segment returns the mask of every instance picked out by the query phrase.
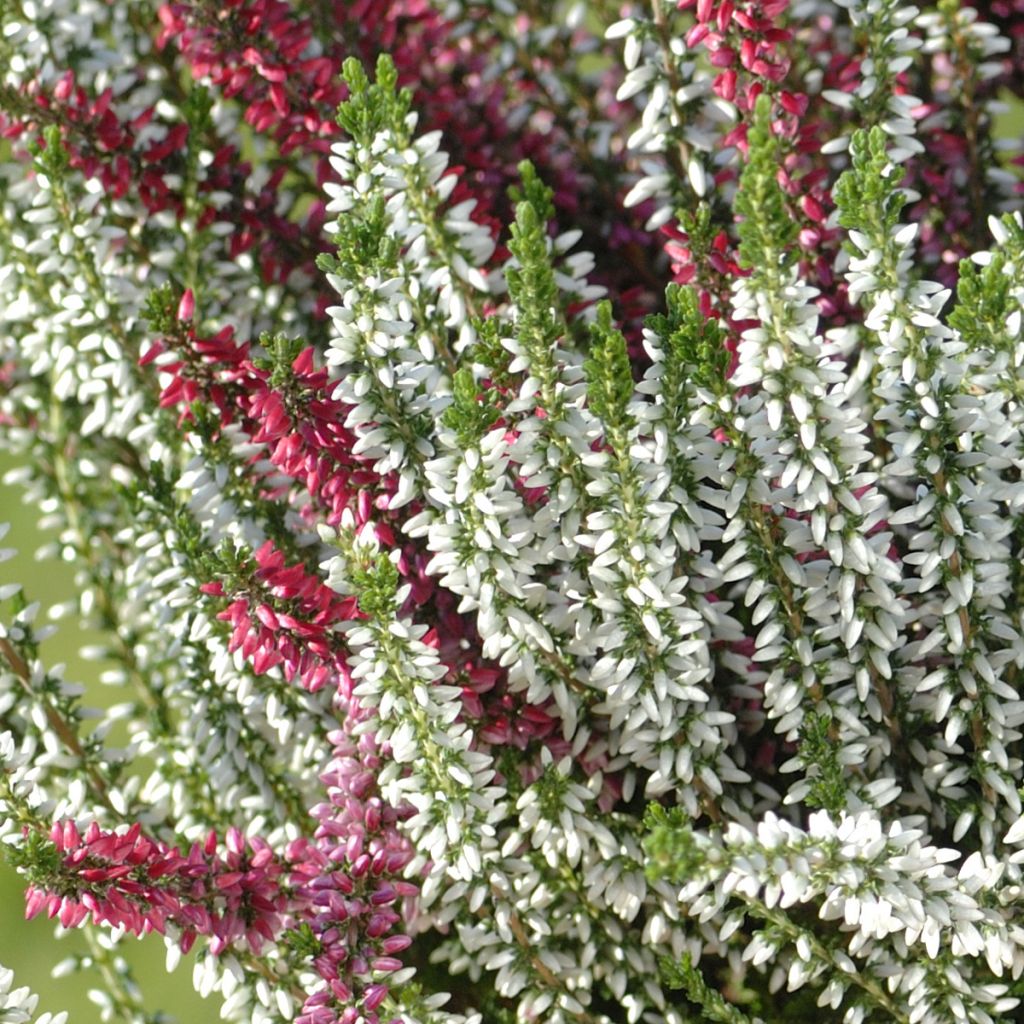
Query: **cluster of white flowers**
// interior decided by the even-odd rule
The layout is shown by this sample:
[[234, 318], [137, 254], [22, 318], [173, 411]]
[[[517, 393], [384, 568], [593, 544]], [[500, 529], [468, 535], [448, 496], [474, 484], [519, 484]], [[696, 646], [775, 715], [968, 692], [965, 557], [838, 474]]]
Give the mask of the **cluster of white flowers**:
[[891, 157], [895, 163], [905, 161], [910, 155], [924, 151], [921, 142], [915, 138], [914, 110], [922, 104], [918, 97], [892, 89], [897, 76], [913, 65], [916, 53], [924, 47], [922, 37], [909, 28], [921, 14], [918, 7], [889, 0], [838, 0], [849, 16], [849, 31], [867, 30], [868, 51], [857, 66], [858, 77], [856, 88], [849, 90], [824, 90], [823, 98], [851, 115], [848, 131], [825, 143], [822, 152], [833, 153], [847, 151], [853, 129], [879, 123], [892, 140]]
[[[1008, 612], [1008, 520], [995, 510], [1020, 506], [1019, 489], [1004, 477], [1018, 447], [1016, 401], [996, 384], [1007, 356], [968, 348], [939, 318], [949, 292], [910, 277], [912, 232], [889, 217], [896, 187], [868, 196], [867, 177], [890, 180], [895, 164], [915, 152], [912, 120], [885, 121], [870, 143], [886, 164], [866, 169], [864, 136], [854, 140], [853, 161], [862, 189], [842, 213], [851, 225], [850, 295], [868, 306], [863, 329], [820, 333], [815, 289], [802, 282], [791, 254], [770, 244], [779, 229], [752, 176], [740, 182], [756, 196], [741, 237], [761, 238], [761, 259], [734, 288], [733, 316], [760, 324], [743, 332], [735, 374], [670, 393], [670, 338], [649, 327], [644, 340], [654, 366], [623, 401], [597, 399], [608, 379], [554, 342], [568, 330], [548, 308], [554, 275], [536, 267], [553, 253], [536, 204], [519, 205], [508, 303], [495, 313], [505, 366], [465, 339], [473, 373], [461, 386], [433, 359], [417, 374], [404, 346], [377, 341], [414, 330], [408, 312], [392, 333], [380, 303], [363, 329], [376, 345], [360, 386], [351, 338], [367, 283], [339, 281], [343, 394], [364, 399], [349, 422], [393, 453], [379, 422], [386, 411], [406, 408], [431, 427], [418, 446], [413, 497], [425, 507], [406, 527], [434, 552], [428, 569], [475, 614], [484, 653], [507, 668], [510, 689], [533, 703], [551, 700], [572, 755], [548, 765], [542, 778], [496, 799], [486, 824], [487, 858], [473, 852], [479, 885], [448, 867], [449, 904], [441, 914], [459, 929], [439, 950], [453, 970], [495, 971], [495, 988], [530, 1016], [604, 1018], [590, 1008], [602, 982], [621, 1000], [628, 1018], [678, 1019], [653, 979], [652, 949], [727, 957], [737, 948], [752, 969], [771, 961], [775, 986], [821, 985], [820, 1005], [837, 1007], [858, 987], [843, 1020], [857, 1024], [875, 1007], [901, 1021], [993, 1020], [1016, 1003], [1006, 987], [945, 962], [980, 957], [995, 975], [1022, 971], [1021, 934], [1003, 910], [974, 898], [1011, 876], [998, 856], [1000, 834], [1020, 816], [1019, 759], [1009, 754], [1024, 708], [1002, 671], [1019, 662], [1016, 614]], [[693, 833], [703, 867], [678, 893], [648, 882], [639, 871], [644, 857], [626, 820], [596, 811], [602, 776], [579, 770], [588, 756], [651, 796], [670, 795], [693, 816], [721, 819], [723, 832]], [[711, 590], [742, 597], [756, 627], [752, 672], [725, 694], [762, 700], [761, 715], [744, 719], [797, 749], [782, 770], [795, 776], [785, 794], [731, 758], [738, 722], [723, 704], [712, 648], [743, 636], [731, 604], [702, 597]], [[352, 636], [363, 693], [382, 717], [383, 677], [425, 688], [416, 715], [451, 721], [455, 746], [466, 733], [419, 632], [397, 622], [390, 635], [360, 625]], [[823, 745], [842, 788], [803, 831], [768, 809], [827, 797]], [[496, 424], [467, 425], [485, 383], [503, 374], [516, 382]], [[968, 858], [928, 845], [924, 828], [949, 829], [948, 806], [960, 807], [954, 839], [977, 827], [978, 850]], [[826, 942], [783, 912], [809, 901], [845, 928]], [[401, 725], [384, 727], [406, 763], [421, 751], [412, 719], [397, 713]], [[420, 763], [401, 776], [404, 799], [434, 802]], [[436, 826], [429, 844], [442, 868], [456, 835]], [[744, 914], [737, 902], [766, 927], [735, 947]], [[885, 38], [902, 53], [921, 44], [899, 25]], [[620, 928], [643, 908], [648, 920], [642, 939]], [[598, 317], [592, 348], [618, 344]], [[383, 656], [394, 645], [411, 645], [404, 669]], [[380, 136], [375, 160], [383, 181], [388, 139]], [[688, 914], [702, 922], [698, 940], [679, 921]], [[979, 784], [970, 803], [962, 783], [970, 776]], [[391, 431], [411, 423], [390, 412]], [[421, 815], [408, 828], [422, 839]], [[564, 884], [545, 873], [562, 867]]]
[[[904, 593], [916, 597], [904, 614], [912, 642], [901, 649], [897, 677], [915, 713], [946, 726], [912, 753], [924, 764], [925, 780], [920, 792], [945, 790], [954, 798], [964, 794], [958, 788], [970, 774], [980, 781], [986, 797], [981, 806], [965, 806], [954, 835], [963, 835], [979, 814], [984, 848], [989, 849], [1003, 802], [1014, 817], [1022, 809], [1016, 783], [1021, 761], [1008, 757], [1006, 745], [1019, 737], [1023, 706], [1004, 672], [1020, 658], [1015, 652], [1020, 640], [1018, 611], [1006, 601], [1012, 578], [1009, 538], [1013, 522], [998, 514], [1000, 503], [1012, 510], [1021, 504], [1020, 485], [1002, 475], [1020, 448], [1017, 400], [994, 383], [1007, 358], [998, 348], [975, 349], [939, 318], [949, 293], [929, 281], [909, 282], [915, 226], [895, 224], [871, 231], [866, 223], [850, 235], [862, 256], [852, 259], [848, 277], [867, 308], [865, 326], [878, 341], [871, 347], [875, 366], [871, 418], [885, 424], [890, 487], [906, 504], [887, 518], [891, 526], [913, 528], [902, 574]], [[885, 179], [894, 174], [878, 148], [874, 168]], [[1010, 299], [1009, 325], [1019, 320], [1020, 291]], [[994, 221], [992, 233], [1007, 240], [1009, 228]], [[949, 653], [940, 664], [928, 659], [932, 651]], [[901, 477], [918, 481], [913, 490], [899, 486]], [[1019, 216], [1009, 226], [1019, 232]], [[964, 319], [978, 311], [963, 309]]]
[[[410, 876], [417, 877], [430, 865], [422, 891], [422, 910], [426, 912], [442, 893], [446, 904], [438, 910], [442, 919], [455, 914], [456, 900], [464, 897], [475, 910], [487, 900], [487, 875], [482, 866], [494, 859], [496, 845], [494, 824], [507, 816], [503, 788], [494, 784], [495, 773], [491, 756], [477, 750], [472, 730], [460, 718], [462, 688], [440, 682], [447, 673], [435, 649], [422, 641], [428, 627], [392, 617], [408, 600], [408, 584], [393, 593], [391, 606], [378, 610], [368, 621], [353, 623], [345, 632], [352, 654], [353, 693], [363, 707], [374, 711], [359, 727], [390, 747], [392, 763], [377, 778], [383, 796], [392, 807], [410, 806], [417, 812], [405, 824], [418, 853], [410, 866]], [[324, 540], [341, 544], [343, 552], [325, 564], [329, 585], [348, 593], [357, 565], [370, 565], [371, 580], [379, 578], [380, 556], [372, 526], [366, 526], [354, 537], [351, 516], [345, 517], [340, 540], [333, 530], [323, 530]]]
[[[742, 953], [752, 964], [769, 963], [776, 983], [794, 991], [815, 977], [830, 976], [819, 997], [819, 1006], [839, 1007], [848, 989], [859, 988], [894, 1021], [937, 1022], [949, 1019], [992, 1022], [1016, 1005], [1005, 982], [988, 982], [972, 979], [972, 963], [1000, 978], [1021, 973], [1024, 935], [1007, 906], [993, 905], [986, 895], [1006, 880], [1006, 861], [974, 852], [951, 875], [947, 866], [962, 859], [960, 851], [928, 845], [923, 831], [896, 821], [883, 825], [871, 811], [831, 818], [825, 811], [811, 815], [806, 830], [768, 813], [754, 829], [733, 822], [718, 836], [692, 835], [702, 866], [683, 882], [678, 897], [692, 915], [719, 924], [721, 942], [743, 927], [746, 918], [775, 927], [757, 932]], [[824, 942], [810, 929], [793, 920], [792, 908], [814, 901], [822, 921], [839, 921], [852, 938], [842, 943]], [[843, 1024], [856, 1024], [868, 1015], [862, 1002], [844, 1013]], [[955, 969], [943, 964], [939, 951], [949, 949], [958, 960]]]
[[627, 73], [615, 96], [619, 102], [633, 101], [640, 109], [639, 125], [626, 142], [640, 157], [641, 175], [625, 199], [627, 207], [653, 199], [656, 205], [645, 226], [653, 231], [675, 218], [676, 210], [689, 208], [713, 192], [712, 174], [735, 159], [735, 148], [718, 149], [717, 138], [723, 125], [732, 125], [738, 117], [733, 102], [711, 92], [712, 72], [685, 43], [674, 4], [657, 0], [652, 5], [631, 5], [630, 15], [606, 29], [609, 40], [623, 40], [623, 62]]
[[[382, 58], [374, 81], [353, 60], [324, 192], [337, 254], [318, 261], [338, 301], [317, 321], [306, 271], [267, 284], [252, 252], [229, 256], [231, 223], [201, 226], [194, 207], [152, 209], [75, 171], [55, 129], [30, 174], [0, 157], [0, 423], [4, 444], [33, 465], [11, 475], [60, 534], [52, 553], [78, 562], [79, 611], [106, 630], [120, 703], [100, 713], [39, 656], [38, 605], [16, 606], [0, 629], [0, 841], [13, 848], [57, 818], [138, 823], [157, 840], [192, 842], [233, 825], [265, 838], [274, 857], [326, 834], [322, 778], [342, 714], [349, 739], [372, 733], [374, 799], [389, 805], [418, 895], [403, 908], [429, 959], [468, 980], [466, 1000], [433, 991], [430, 974], [354, 952], [352, 974], [373, 978], [353, 1024], [392, 1012], [413, 1024], [479, 1024], [490, 1016], [555, 1024], [685, 1024], [693, 1003], [730, 1024], [765, 1020], [788, 996], [845, 1024], [994, 1024], [1014, 1018], [1023, 989], [1024, 741], [1024, 481], [1024, 221], [987, 137], [991, 86], [1009, 43], [970, 9], [921, 10], [889, 0], [805, 0], [789, 16], [807, 28], [807, 66], [792, 73], [757, 4], [624, 4], [607, 30], [583, 3], [555, 3], [548, 21], [503, 0], [438, 4], [463, 29], [452, 48], [495, 39], [484, 85], [507, 69], [531, 86], [520, 118], [591, 156], [586, 172], [666, 231], [678, 277], [661, 316], [612, 318], [589, 228], [560, 224], [555, 192], [524, 162], [508, 241], [454, 170], [440, 131], [424, 131], [394, 64]], [[134, 158], [189, 124], [182, 170], [192, 195], [216, 173], [214, 148], [244, 134], [240, 104], [187, 100], [174, 86], [174, 57], [125, 72], [121, 58], [153, 42], [131, 4], [26, 0], [0, 7], [3, 103], [53, 85], [72, 57], [78, 86], [107, 97], [119, 123], [137, 123]], [[201, 955], [193, 973], [198, 992], [222, 995], [224, 1019], [274, 1024], [297, 1016], [296, 994], [347, 998], [323, 928], [313, 939], [289, 919], [261, 957]], [[903, 220], [928, 174], [926, 138], [973, 125], [961, 185], [998, 218], [954, 290], [920, 271], [923, 248], [943, 231]], [[604, 120], [576, 103], [604, 73], [603, 38], [624, 49], [616, 112]], [[0, 1022], [30, 1024], [36, 1002], [0, 968]], [[257, 132], [238, 187], [259, 194], [279, 153]], [[283, 341], [259, 332], [308, 333], [309, 389]], [[334, 675], [323, 692], [297, 685], [312, 650]], [[925, 65], [938, 88], [925, 105], [900, 79]], [[598, 67], [569, 77], [543, 55], [572, 52]], [[347, 492], [324, 526], [323, 482]], [[118, 936], [92, 947], [97, 962], [116, 962]], [[850, 66], [825, 68], [830, 31]], [[286, 474], [283, 457], [299, 449], [309, 459]], [[317, 182], [315, 156], [291, 169]], [[214, 191], [211, 212], [235, 201]], [[181, 952], [170, 928], [168, 964]]]
[[48, 1012], [36, 1017], [35, 1012], [39, 997], [26, 987], [12, 988], [15, 974], [11, 970], [0, 966], [0, 1013], [5, 1024], [65, 1024], [69, 1017], [65, 1011], [55, 1015]]
[[331, 164], [344, 183], [328, 183], [328, 213], [343, 215], [334, 228], [349, 233], [349, 261], [335, 266], [327, 278], [344, 300], [328, 310], [336, 329], [326, 360], [343, 371], [334, 396], [352, 406], [346, 424], [358, 433], [354, 453], [376, 460], [374, 469], [381, 474], [398, 471], [400, 484], [391, 506], [397, 508], [408, 501], [421, 481], [423, 460], [434, 454], [422, 426], [432, 421], [445, 405], [445, 372], [455, 364], [447, 343], [450, 327], [459, 332], [457, 346], [463, 348], [474, 340], [469, 315], [491, 288], [478, 268], [490, 255], [494, 247], [487, 230], [469, 220], [473, 200], [446, 210], [440, 224], [436, 215], [458, 182], [456, 174], [446, 173], [447, 155], [439, 151], [440, 132], [413, 138], [416, 114], [394, 111], [392, 124], [361, 145], [351, 140], [334, 145]]

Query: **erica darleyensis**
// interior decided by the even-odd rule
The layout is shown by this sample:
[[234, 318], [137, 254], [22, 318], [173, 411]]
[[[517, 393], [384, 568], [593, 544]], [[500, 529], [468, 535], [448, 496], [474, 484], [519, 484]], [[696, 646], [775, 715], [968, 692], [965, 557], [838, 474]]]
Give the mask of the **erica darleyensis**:
[[[985, 1024], [1022, 1019], [1024, 860], [1024, 461], [1024, 243], [1018, 142], [994, 137], [994, 120], [1024, 87], [1018, 7], [855, 0], [540, 3], [353, 0], [0, 0], [0, 442], [19, 467], [8, 476], [57, 539], [39, 555], [74, 562], [78, 597], [49, 615], [74, 615], [101, 634], [105, 702], [46, 662], [32, 585], [0, 583], [0, 836], [27, 885], [26, 912], [87, 930], [103, 1021], [152, 1022], [117, 945], [128, 936], [162, 935], [171, 970], [191, 951], [197, 991], [219, 996], [221, 1019], [258, 1024], [632, 1024], [638, 1022]], [[0, 968], [0, 1021], [59, 1024], [11, 974]]]

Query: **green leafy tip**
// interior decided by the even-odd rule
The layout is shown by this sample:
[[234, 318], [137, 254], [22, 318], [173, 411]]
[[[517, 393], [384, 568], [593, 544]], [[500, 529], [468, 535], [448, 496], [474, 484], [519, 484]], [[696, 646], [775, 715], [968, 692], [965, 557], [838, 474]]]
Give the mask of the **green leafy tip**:
[[336, 121], [357, 144], [370, 147], [377, 135], [386, 130], [396, 135], [404, 133], [412, 101], [412, 92], [407, 88], [398, 89], [398, 72], [390, 55], [382, 54], [377, 60], [375, 79], [372, 83], [359, 60], [351, 57], [344, 61], [342, 74], [349, 91], [348, 98], [339, 105]]
[[369, 619], [380, 622], [390, 622], [396, 611], [396, 596], [399, 580], [398, 569], [385, 553], [354, 544], [350, 552], [349, 576], [352, 590], [357, 596], [359, 608]]
[[851, 167], [840, 176], [833, 193], [839, 212], [839, 222], [844, 228], [862, 230], [880, 227], [886, 232], [897, 224], [905, 201], [900, 185], [901, 175], [889, 157], [887, 150], [888, 137], [881, 127], [875, 126], [868, 131], [859, 130], [853, 134], [850, 144]]
[[741, 175], [735, 206], [740, 219], [738, 230], [740, 240], [739, 253], [741, 262], [756, 271], [773, 271], [781, 264], [796, 260], [796, 254], [790, 251], [798, 231], [798, 225], [788, 211], [785, 193], [779, 183], [779, 145], [772, 128], [771, 99], [763, 93], [756, 103], [753, 123], [748, 132], [748, 160]]
[[610, 433], [628, 430], [631, 420], [628, 410], [634, 387], [626, 341], [621, 332], [613, 325], [611, 303], [604, 301], [597, 306], [597, 321], [590, 327], [591, 347], [583, 368], [589, 384], [588, 391], [591, 410], [604, 421]]
[[496, 395], [493, 391], [484, 389], [476, 380], [471, 369], [465, 365], [456, 371], [453, 381], [452, 401], [441, 416], [443, 425], [456, 432], [461, 447], [468, 448], [477, 445], [482, 437], [494, 424], [498, 416], [496, 405]]
[[56, 125], [49, 125], [43, 129], [43, 144], [34, 141], [29, 144], [29, 148], [34, 157], [34, 162], [37, 172], [44, 175], [52, 182], [59, 181], [69, 166], [69, 155], [64, 145], [60, 127]]
[[674, 377], [683, 375], [699, 387], [718, 393], [726, 383], [731, 358], [731, 354], [725, 346], [726, 336], [717, 319], [705, 315], [701, 308], [697, 291], [692, 287], [673, 284], [666, 289], [667, 313], [648, 317], [644, 325], [660, 339], [666, 354], [666, 372]]
[[678, 962], [666, 957], [659, 959], [659, 973], [668, 988], [685, 991], [688, 999], [701, 1009], [701, 1014], [705, 1020], [717, 1024], [751, 1024], [750, 1019], [735, 1007], [728, 1003], [718, 991], [707, 983], [699, 969], [695, 966], [689, 954], [684, 954]]
[[836, 815], [846, 807], [847, 786], [837, 747], [830, 734], [831, 722], [826, 716], [809, 711], [803, 721], [800, 732], [800, 756], [806, 767], [810, 789], [806, 801], [809, 806], [825, 809]]
[[552, 189], [544, 184], [539, 177], [533, 164], [527, 160], [519, 162], [518, 169], [522, 184], [509, 186], [509, 195], [514, 205], [526, 203], [534, 209], [539, 220], [545, 223], [553, 218], [555, 214]]
[[691, 821], [684, 809], [677, 807], [667, 809], [659, 804], [653, 803], [648, 806], [644, 819], [647, 835], [643, 841], [643, 848], [647, 857], [646, 874], [651, 881], [665, 880], [673, 884], [683, 884], [698, 876], [707, 865], [707, 855], [693, 831]]

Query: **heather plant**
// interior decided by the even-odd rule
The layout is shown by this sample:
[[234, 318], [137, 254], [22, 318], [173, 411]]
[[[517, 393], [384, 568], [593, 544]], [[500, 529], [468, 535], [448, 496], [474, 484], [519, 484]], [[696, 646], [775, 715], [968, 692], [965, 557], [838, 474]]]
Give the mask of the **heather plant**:
[[[1023, 228], [1018, 144], [994, 138], [994, 118], [1022, 85], [1019, 4], [912, 6], [884, 0], [653, 0], [649, 4], [346, 0], [0, 0], [0, 444], [20, 465], [9, 477], [58, 538], [38, 555], [74, 563], [77, 599], [43, 613], [27, 580], [0, 583], [0, 838], [26, 884], [25, 911], [88, 932], [90, 950], [56, 969], [97, 971], [101, 1019], [154, 1024], [120, 949], [135, 936], [166, 944], [168, 969], [194, 956], [193, 985], [231, 1022], [316, 1024], [651, 1023], [990, 1024], [1021, 1019], [1024, 664]], [[102, 633], [104, 700], [46, 661], [41, 643], [69, 615]], [[64, 1024], [47, 1012], [0, 967], [0, 1021]]]

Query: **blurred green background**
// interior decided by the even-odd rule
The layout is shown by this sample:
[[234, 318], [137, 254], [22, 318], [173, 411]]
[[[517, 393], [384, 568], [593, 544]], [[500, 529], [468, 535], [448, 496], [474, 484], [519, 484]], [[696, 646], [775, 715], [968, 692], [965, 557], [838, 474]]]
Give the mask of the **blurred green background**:
[[[87, 989], [100, 986], [99, 975], [94, 972], [55, 979], [50, 976], [51, 967], [74, 951], [86, 951], [84, 937], [77, 932], [55, 939], [53, 923], [44, 918], [24, 922], [23, 884], [13, 870], [0, 859], [0, 964], [15, 971], [15, 986], [27, 986], [40, 996], [38, 1012], [68, 1010], [71, 1024], [100, 1024], [99, 1009], [87, 1000]], [[73, 567], [55, 562], [35, 563], [33, 551], [48, 538], [38, 531], [36, 510], [22, 505], [20, 490], [0, 483], [0, 522], [10, 521], [11, 529], [0, 545], [19, 549], [16, 559], [0, 564], [0, 585], [15, 581], [25, 585], [26, 596], [47, 606], [70, 598], [74, 595]], [[193, 991], [191, 981], [192, 957], [184, 958], [174, 976], [164, 972], [165, 950], [162, 939], [155, 935], [143, 940], [127, 938], [120, 948], [133, 967], [140, 982], [147, 1011], [163, 1010], [176, 1016], [182, 1024], [212, 1024], [219, 1019], [219, 999], [215, 996], [204, 1002]], [[98, 685], [99, 666], [82, 660], [77, 653], [82, 645], [99, 641], [99, 637], [80, 629], [74, 620], [63, 621], [57, 634], [44, 643], [43, 654], [48, 666], [60, 662], [68, 663], [67, 679], [80, 681], [90, 686], [89, 703], [112, 704], [117, 695]], [[997, 134], [1005, 138], [1020, 137], [1024, 128], [1024, 105], [1008, 96], [1009, 112], [998, 117]], [[13, 466], [10, 459], [0, 454], [0, 476]]]
[[[53, 965], [74, 952], [88, 952], [83, 934], [77, 931], [67, 933], [58, 941], [54, 936], [55, 925], [42, 915], [27, 923], [24, 918], [23, 882], [11, 868], [0, 858], [0, 964], [15, 971], [14, 987], [27, 986], [39, 996], [38, 1012], [69, 1010], [69, 1024], [100, 1024], [99, 1008], [87, 999], [87, 990], [100, 987], [100, 976], [95, 970], [54, 979], [50, 974]], [[11, 522], [11, 529], [0, 543], [1, 547], [18, 549], [16, 558], [0, 564], [0, 586], [9, 582], [22, 583], [27, 600], [41, 602], [43, 608], [74, 597], [73, 566], [52, 561], [36, 563], [33, 552], [50, 537], [38, 530], [36, 510], [21, 503], [20, 489], [0, 483], [0, 522]], [[128, 936], [119, 948], [136, 972], [148, 1012], [163, 1010], [176, 1016], [182, 1024], [212, 1024], [219, 1019], [220, 1002], [216, 996], [204, 1001], [195, 993], [190, 979], [195, 956], [185, 957], [173, 975], [165, 972], [165, 945], [159, 936], [153, 935], [141, 940]], [[77, 653], [82, 645], [100, 642], [102, 636], [82, 629], [71, 616], [60, 622], [58, 632], [42, 644], [42, 655], [48, 667], [61, 662], [68, 664], [68, 681], [80, 681], [91, 688], [86, 702], [102, 706], [116, 702], [118, 691], [99, 685], [98, 678], [103, 665], [83, 660]], [[0, 453], [0, 477], [14, 466], [9, 457]], [[38, 625], [48, 621], [41, 612]]]

